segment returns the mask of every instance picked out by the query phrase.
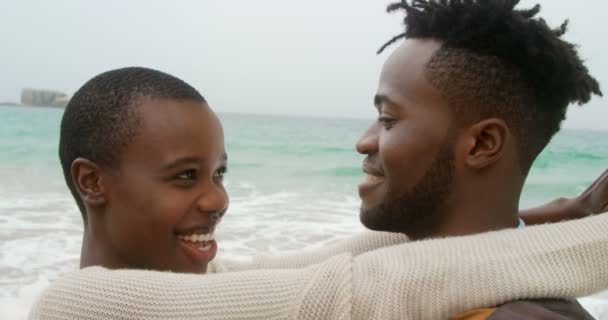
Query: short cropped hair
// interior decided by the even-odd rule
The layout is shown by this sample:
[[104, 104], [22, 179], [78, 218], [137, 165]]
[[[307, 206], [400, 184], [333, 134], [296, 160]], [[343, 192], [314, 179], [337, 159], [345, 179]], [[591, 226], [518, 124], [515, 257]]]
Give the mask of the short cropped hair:
[[401, 38], [422, 38], [439, 40], [443, 45], [433, 56], [426, 67], [426, 74], [430, 82], [442, 92], [449, 102], [456, 122], [462, 126], [490, 117], [499, 117], [505, 121], [517, 140], [521, 170], [527, 175], [534, 160], [559, 130], [569, 103], [587, 104], [593, 94], [602, 96], [599, 84], [589, 73], [578, 53], [575, 45], [561, 38], [566, 31], [567, 21], [556, 29], [551, 29], [543, 19], [535, 17], [541, 9], [539, 5], [527, 10], [515, 10], [519, 0], [403, 0], [388, 6], [388, 11], [402, 10], [406, 12], [404, 33], [398, 35], [382, 46], [379, 52]]
[[140, 129], [141, 117], [137, 107], [147, 99], [167, 99], [172, 100], [205, 102], [203, 96], [194, 88], [185, 82], [171, 75], [155, 70], [138, 67], [130, 67], [108, 71], [96, 76], [84, 84], [73, 96], [65, 109], [61, 123], [59, 149], [59, 156], [66, 182], [82, 214], [85, 222], [87, 218], [85, 208], [74, 183], [71, 173], [71, 166], [76, 158], [85, 158], [99, 165], [113, 168], [117, 166], [122, 149], [130, 142]]

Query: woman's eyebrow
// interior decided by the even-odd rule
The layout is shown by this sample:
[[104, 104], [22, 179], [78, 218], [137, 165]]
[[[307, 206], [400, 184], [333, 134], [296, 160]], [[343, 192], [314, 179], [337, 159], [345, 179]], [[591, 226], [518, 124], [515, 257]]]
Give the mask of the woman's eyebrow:
[[170, 171], [171, 170], [184, 165], [187, 164], [198, 164], [206, 161], [206, 159], [202, 159], [195, 157], [189, 156], [185, 156], [187, 157], [181, 157], [171, 161], [168, 163], [162, 166], [162, 170]]

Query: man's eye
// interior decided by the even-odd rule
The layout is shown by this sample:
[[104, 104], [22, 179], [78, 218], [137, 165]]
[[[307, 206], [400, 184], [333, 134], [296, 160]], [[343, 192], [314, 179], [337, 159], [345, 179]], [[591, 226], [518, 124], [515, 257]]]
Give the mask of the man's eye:
[[176, 176], [177, 179], [184, 180], [194, 180], [196, 177], [196, 171], [197, 170], [191, 169], [183, 172], [182, 172]]
[[385, 116], [381, 116], [378, 118], [378, 122], [380, 122], [384, 127], [388, 129], [389, 128], [394, 124], [395, 120], [395, 119]]

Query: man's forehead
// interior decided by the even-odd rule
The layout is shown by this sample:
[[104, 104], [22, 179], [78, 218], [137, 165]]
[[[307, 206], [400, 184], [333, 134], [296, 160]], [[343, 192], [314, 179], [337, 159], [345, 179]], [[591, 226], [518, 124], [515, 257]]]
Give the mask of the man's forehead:
[[405, 73], [403, 72], [413, 73], [422, 72], [434, 54], [441, 46], [441, 42], [431, 39], [409, 39], [405, 41], [394, 50], [386, 61], [383, 67], [382, 74], [389, 76], [395, 76]]
[[383, 102], [389, 102], [396, 105], [401, 105], [411, 103], [417, 101], [426, 96], [433, 91], [430, 84], [427, 80], [425, 71], [428, 63], [435, 53], [441, 46], [441, 42], [430, 39], [410, 39], [401, 44], [390, 56], [385, 63], [381, 74], [375, 102], [377, 104], [379, 100]]

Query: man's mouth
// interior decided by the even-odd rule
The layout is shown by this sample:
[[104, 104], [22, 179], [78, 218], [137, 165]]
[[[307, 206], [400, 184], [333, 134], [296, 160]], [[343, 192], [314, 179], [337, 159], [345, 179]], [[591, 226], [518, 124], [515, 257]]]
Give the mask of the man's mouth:
[[364, 181], [364, 183], [369, 184], [374, 184], [381, 183], [384, 179], [384, 177], [382, 176], [374, 175], [370, 174], [366, 174]]
[[363, 184], [378, 184], [384, 181], [385, 178], [383, 170], [378, 166], [374, 165], [370, 160], [366, 159], [363, 164], [363, 168], [362, 169], [363, 171], [366, 175]]
[[359, 188], [360, 194], [361, 195], [364, 193], [370, 192], [371, 190], [384, 183], [385, 179], [385, 177], [384, 176], [367, 173], [363, 181], [359, 184]]
[[362, 200], [370, 195], [374, 193], [377, 188], [385, 182], [385, 176], [383, 170], [380, 169], [381, 167], [373, 165], [373, 162], [366, 159], [363, 164], [363, 172], [366, 174], [364, 179], [359, 185], [359, 194]]

